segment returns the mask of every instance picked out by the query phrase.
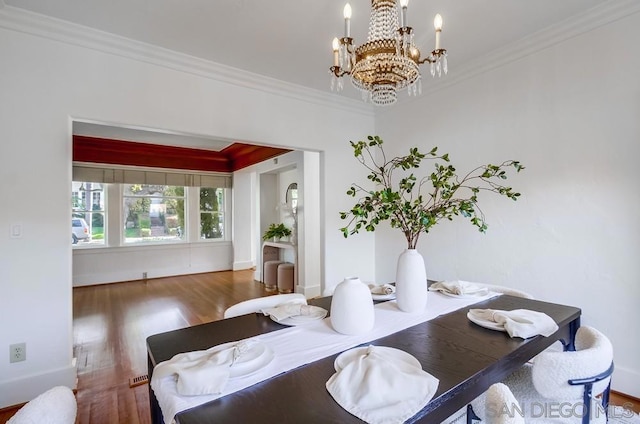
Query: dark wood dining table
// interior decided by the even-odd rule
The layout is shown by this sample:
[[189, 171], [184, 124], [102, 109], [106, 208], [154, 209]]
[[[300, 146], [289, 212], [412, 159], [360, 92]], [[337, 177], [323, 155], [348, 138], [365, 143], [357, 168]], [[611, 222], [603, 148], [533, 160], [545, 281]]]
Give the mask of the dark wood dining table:
[[[466, 405], [493, 384], [500, 381], [556, 341], [561, 339], [567, 350], [573, 350], [573, 341], [580, 322], [581, 309], [575, 307], [505, 295], [501, 295], [460, 309], [368, 343], [400, 349], [412, 355], [420, 361], [424, 370], [439, 379], [438, 389], [430, 402], [407, 422], [438, 423], [444, 420]], [[336, 354], [278, 375], [255, 385], [177, 414], [175, 420], [177, 424], [234, 423], [353, 423], [362, 422], [337, 404], [326, 389], [325, 384], [334, 372]], [[287, 328], [260, 314], [250, 314], [150, 336], [147, 340], [149, 379], [155, 365], [183, 352], [207, 349], [216, 345]], [[506, 333], [481, 327], [469, 321], [466, 314], [470, 308], [485, 308], [505, 310], [528, 309], [545, 313], [554, 319], [560, 328], [550, 337], [536, 336], [529, 339], [511, 338]], [[154, 424], [163, 423], [162, 413], [150, 386], [151, 419]], [[312, 299], [309, 303], [330, 310], [331, 297]]]

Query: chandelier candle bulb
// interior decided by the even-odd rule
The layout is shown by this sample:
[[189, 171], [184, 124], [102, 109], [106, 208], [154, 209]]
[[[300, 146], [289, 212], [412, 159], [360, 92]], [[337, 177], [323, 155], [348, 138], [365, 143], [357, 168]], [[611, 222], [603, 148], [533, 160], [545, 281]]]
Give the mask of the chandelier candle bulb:
[[439, 50], [440, 48], [440, 36], [442, 28], [443, 22], [443, 20], [440, 14], [437, 14], [434, 19], [434, 26], [436, 31], [435, 38], [436, 36], [435, 45], [435, 50]]
[[334, 66], [339, 66], [339, 40], [336, 38], [334, 38], [332, 43], [333, 55]]
[[401, 26], [403, 27], [407, 27], [408, 25], [407, 16], [407, 12], [408, 0], [400, 0], [401, 8], [402, 11], [401, 16], [401, 21], [402, 19]]
[[351, 7], [349, 3], [346, 3], [343, 13], [345, 21], [345, 37], [350, 37], [350, 20], [352, 12]]

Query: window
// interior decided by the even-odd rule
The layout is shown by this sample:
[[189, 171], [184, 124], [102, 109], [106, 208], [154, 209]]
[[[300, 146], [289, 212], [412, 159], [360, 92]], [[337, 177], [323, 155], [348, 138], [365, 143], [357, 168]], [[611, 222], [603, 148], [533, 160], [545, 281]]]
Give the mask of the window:
[[204, 187], [200, 189], [199, 201], [200, 207], [200, 239], [220, 239], [224, 238], [224, 189], [220, 188]]
[[140, 183], [105, 183], [82, 181], [73, 181], [71, 189], [72, 207], [71, 225], [72, 233], [72, 242], [75, 247], [101, 246], [108, 247], [129, 246], [139, 244], [213, 242], [228, 241], [230, 206], [225, 204], [230, 189], [216, 185], [220, 181], [206, 180], [202, 176], [202, 186], [175, 185]]
[[176, 186], [141, 184], [123, 184], [124, 235], [124, 240], [126, 244], [133, 243], [167, 241], [179, 241], [185, 239], [185, 188], [181, 186]]
[[72, 182], [72, 204], [71, 233], [72, 243], [75, 245], [81, 244], [100, 245], [104, 245], [105, 241], [105, 218], [104, 189], [103, 184], [92, 182]]

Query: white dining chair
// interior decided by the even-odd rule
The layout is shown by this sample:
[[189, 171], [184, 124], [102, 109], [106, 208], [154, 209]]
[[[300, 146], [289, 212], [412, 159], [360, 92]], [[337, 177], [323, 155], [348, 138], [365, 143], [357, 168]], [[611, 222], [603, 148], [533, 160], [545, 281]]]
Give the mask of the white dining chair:
[[562, 422], [597, 423], [607, 421], [606, 412], [609, 405], [609, 394], [613, 364], [613, 347], [610, 340], [601, 332], [592, 327], [582, 326], [577, 330], [575, 344], [576, 350], [559, 352], [545, 351], [539, 354], [531, 366], [522, 367], [503, 382], [509, 386], [520, 403], [527, 402], [542, 402], [552, 400], [573, 405], [577, 409], [581, 404], [584, 411], [583, 417], [573, 416]]
[[498, 293], [529, 299], [535, 299], [534, 296], [524, 291], [512, 288], [507, 286], [487, 284], [481, 284], [486, 287], [491, 291]]
[[[536, 356], [531, 364], [525, 364], [508, 377], [503, 382], [517, 400], [518, 414], [524, 417], [524, 422], [546, 424], [554, 423], [595, 424], [603, 424], [607, 422], [607, 411], [609, 404], [610, 381], [613, 370], [613, 349], [610, 341], [605, 335], [592, 327], [582, 326], [577, 331], [575, 343], [576, 351], [560, 351], [546, 350]], [[507, 421], [518, 417], [504, 416], [500, 417], [492, 416], [493, 409], [487, 411], [487, 405], [496, 406], [489, 403], [489, 394], [501, 391], [503, 397], [507, 394], [503, 386], [493, 387], [493, 392], [488, 391], [479, 396], [471, 402], [471, 409], [462, 409], [445, 421], [451, 424], [459, 422], [472, 423], [489, 418], [486, 422], [515, 423], [521, 421]], [[511, 411], [512, 404], [506, 403], [502, 407], [507, 411]]]
[[484, 424], [525, 424], [524, 414], [520, 405], [511, 391], [508, 386], [502, 383], [496, 383], [489, 387], [489, 389], [472, 401], [470, 406], [461, 409], [446, 420], [441, 424], [453, 424], [472, 423], [476, 421], [480, 421]]
[[299, 293], [291, 293], [287, 294], [281, 294], [251, 299], [241, 302], [231, 306], [225, 310], [224, 315], [225, 319], [247, 314], [258, 312], [263, 309], [277, 306], [286, 303], [301, 303], [306, 304], [306, 299], [304, 295]]
[[74, 424], [76, 420], [77, 410], [77, 404], [75, 396], [70, 388], [63, 386], [56, 386], [39, 395], [19, 409], [17, 413], [7, 421], [7, 424]]
[[503, 383], [495, 383], [484, 394], [472, 402], [473, 407], [477, 414], [477, 419], [482, 420], [482, 423], [491, 424], [525, 424], [524, 412], [520, 404], [508, 386]]
[[485, 418], [484, 422], [490, 424], [525, 424], [524, 413], [519, 403], [508, 386], [502, 383], [495, 383], [487, 390], [483, 414]]
[[[575, 343], [576, 351], [545, 351], [537, 355], [532, 365], [523, 366], [503, 381], [508, 386], [528, 414], [525, 418], [526, 422], [538, 422], [544, 418], [545, 422], [580, 423], [606, 423], [609, 403], [610, 380], [613, 369], [613, 348], [611, 342], [604, 334], [592, 327], [582, 326], [577, 331]], [[553, 405], [566, 405], [563, 411], [552, 410]], [[549, 407], [547, 411], [543, 411], [545, 406]]]

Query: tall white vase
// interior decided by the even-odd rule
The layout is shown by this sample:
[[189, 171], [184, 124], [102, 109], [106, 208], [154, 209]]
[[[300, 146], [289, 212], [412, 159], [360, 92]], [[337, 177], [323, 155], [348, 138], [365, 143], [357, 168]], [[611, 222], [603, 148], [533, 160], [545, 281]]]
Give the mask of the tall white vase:
[[369, 287], [356, 277], [346, 278], [346, 279], [337, 285], [333, 294], [330, 313], [330, 318], [332, 326], [336, 332], [349, 335], [362, 334], [371, 330], [374, 325], [374, 312], [372, 296]]
[[407, 249], [399, 256], [397, 265], [396, 276], [396, 296], [398, 308], [403, 311], [413, 313], [422, 311], [426, 308], [428, 291], [425, 267], [423, 258], [417, 250], [413, 249]]

